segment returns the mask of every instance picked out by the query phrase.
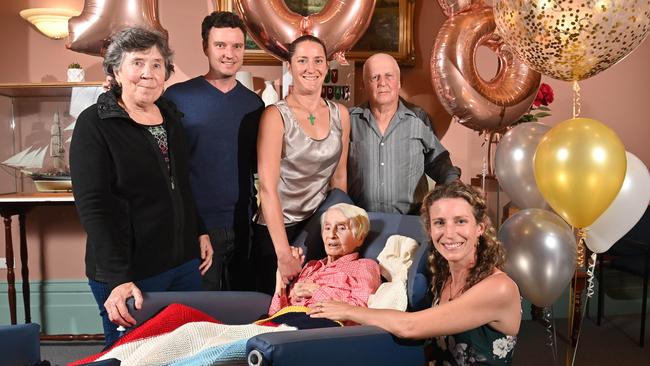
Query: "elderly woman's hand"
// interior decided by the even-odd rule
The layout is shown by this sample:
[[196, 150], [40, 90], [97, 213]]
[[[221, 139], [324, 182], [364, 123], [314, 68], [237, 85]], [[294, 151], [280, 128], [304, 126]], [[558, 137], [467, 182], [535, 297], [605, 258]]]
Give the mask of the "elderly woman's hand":
[[312, 282], [297, 282], [292, 288], [290, 294], [291, 298], [299, 299], [308, 298], [312, 297], [314, 292], [321, 286], [317, 284]]
[[315, 318], [325, 318], [336, 321], [344, 321], [350, 319], [350, 312], [354, 311], [358, 307], [347, 304], [343, 302], [335, 301], [323, 301], [325, 302], [320, 302], [310, 307], [307, 313], [310, 317]]

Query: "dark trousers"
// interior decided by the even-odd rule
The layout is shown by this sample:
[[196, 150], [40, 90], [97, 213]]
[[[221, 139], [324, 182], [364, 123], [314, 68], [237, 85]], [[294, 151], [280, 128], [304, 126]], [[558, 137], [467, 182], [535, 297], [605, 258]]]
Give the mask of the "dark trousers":
[[218, 228], [208, 231], [214, 252], [212, 265], [202, 278], [203, 290], [220, 291], [220, 290], [227, 291], [232, 290], [239, 291], [254, 291], [255, 287], [255, 281], [251, 271], [249, 254], [250, 250], [250, 236], [248, 228], [244, 230], [237, 230], [233, 228]]
[[[257, 291], [273, 295], [275, 288], [275, 283], [277, 267], [277, 258], [271, 237], [266, 225], [254, 224], [253, 246], [251, 252], [251, 260], [255, 275], [255, 282]], [[307, 220], [285, 227], [289, 244], [296, 238], [301, 231]]]
[[[184, 291], [197, 291], [201, 290], [201, 282], [200, 273], [198, 269], [200, 262], [196, 259], [157, 275], [141, 280], [135, 281], [136, 286], [143, 292]], [[122, 333], [117, 331], [117, 325], [110, 321], [106, 310], [104, 304], [109, 296], [111, 291], [107, 283], [96, 281], [89, 278], [89, 285], [97, 303], [100, 311], [104, 331], [106, 348], [118, 340]]]

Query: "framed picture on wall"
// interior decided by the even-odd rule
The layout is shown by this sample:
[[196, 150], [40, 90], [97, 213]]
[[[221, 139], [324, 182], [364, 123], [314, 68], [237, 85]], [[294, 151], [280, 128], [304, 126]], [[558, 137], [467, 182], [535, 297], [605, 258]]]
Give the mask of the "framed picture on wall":
[[[353, 48], [346, 53], [346, 58], [363, 62], [374, 53], [383, 52], [390, 54], [402, 65], [414, 64], [415, 60], [413, 29], [415, 0], [376, 0], [375, 8], [371, 22], [366, 32]], [[264, 51], [250, 38], [246, 36], [246, 43], [245, 64], [265, 64], [280, 63], [277, 59]], [[306, 15], [318, 12], [324, 7], [328, 0], [284, 0], [290, 10], [300, 14]], [[233, 11], [233, 0], [214, 0], [217, 9], [224, 11]]]

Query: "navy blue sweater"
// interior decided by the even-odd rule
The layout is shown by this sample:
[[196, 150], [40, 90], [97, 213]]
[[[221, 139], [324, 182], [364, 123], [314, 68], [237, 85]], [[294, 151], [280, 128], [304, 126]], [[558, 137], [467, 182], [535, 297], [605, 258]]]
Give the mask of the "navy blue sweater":
[[236, 219], [249, 222], [256, 203], [253, 182], [253, 174], [256, 169], [256, 143], [259, 120], [264, 107], [262, 100], [254, 93], [238, 82], [235, 88], [227, 93], [223, 93], [208, 82], [202, 75], [184, 82], [173, 85], [166, 90], [164, 96], [175, 103], [177, 107], [184, 115], [182, 121], [187, 133], [190, 156], [190, 184], [197, 204], [198, 210], [208, 230], [235, 226]]

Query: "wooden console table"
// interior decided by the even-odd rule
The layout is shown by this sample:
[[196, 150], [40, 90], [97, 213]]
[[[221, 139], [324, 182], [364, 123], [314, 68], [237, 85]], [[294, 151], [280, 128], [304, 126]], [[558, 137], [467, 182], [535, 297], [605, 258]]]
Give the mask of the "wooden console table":
[[[74, 205], [74, 199], [72, 193], [12, 193], [8, 194], [0, 194], [0, 213], [4, 222], [7, 271], [8, 296], [11, 324], [17, 324], [16, 305], [16, 295], [14, 265], [13, 238], [11, 227], [13, 214], [19, 216], [19, 238], [23, 300], [25, 319], [25, 323], [31, 323], [29, 274], [28, 261], [28, 250], [26, 238], [25, 220], [26, 214], [31, 208], [39, 206], [66, 206]], [[103, 335], [42, 335], [41, 339], [54, 340], [84, 340], [103, 339]]]

